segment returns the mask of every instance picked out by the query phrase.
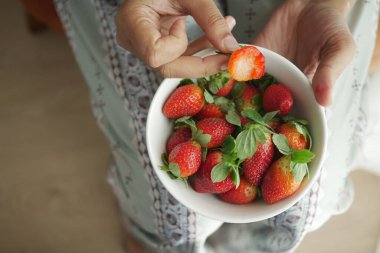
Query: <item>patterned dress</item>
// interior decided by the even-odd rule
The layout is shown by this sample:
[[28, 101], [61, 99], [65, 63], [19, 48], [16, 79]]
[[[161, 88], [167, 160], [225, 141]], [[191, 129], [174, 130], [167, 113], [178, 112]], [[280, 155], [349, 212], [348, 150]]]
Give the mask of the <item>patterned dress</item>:
[[[92, 99], [93, 111], [99, 125], [108, 139], [112, 149], [113, 161], [110, 167], [108, 179], [118, 199], [121, 215], [127, 229], [152, 252], [194, 253], [211, 252], [223, 253], [232, 252], [290, 252], [300, 243], [306, 232], [319, 227], [331, 216], [345, 211], [352, 203], [353, 191], [347, 177], [348, 173], [359, 164], [371, 167], [368, 161], [367, 145], [374, 145], [380, 152], [380, 147], [370, 143], [364, 137], [375, 134], [376, 129], [371, 122], [380, 117], [376, 111], [370, 110], [373, 93], [379, 94], [379, 89], [367, 81], [367, 71], [374, 46], [379, 6], [379, 0], [358, 0], [347, 21], [357, 44], [357, 50], [354, 61], [346, 70], [336, 84], [334, 105], [326, 110], [330, 135], [328, 147], [329, 154], [319, 179], [308, 194], [300, 201], [282, 214], [264, 221], [247, 224], [226, 224], [203, 217], [182, 205], [167, 192], [154, 173], [148, 157], [145, 139], [146, 120], [150, 102], [163, 78], [147, 67], [137, 58], [116, 44], [114, 17], [122, 1], [114, 0], [94, 0], [90, 1], [64, 0], [56, 0], [56, 6], [77, 61], [88, 84]], [[220, 9], [233, 15], [237, 19], [236, 36], [240, 42], [250, 42], [260, 31], [274, 10], [283, 1], [279, 0], [228, 0], [219, 2]], [[202, 33], [192, 19], [188, 17], [187, 22], [190, 41]]]

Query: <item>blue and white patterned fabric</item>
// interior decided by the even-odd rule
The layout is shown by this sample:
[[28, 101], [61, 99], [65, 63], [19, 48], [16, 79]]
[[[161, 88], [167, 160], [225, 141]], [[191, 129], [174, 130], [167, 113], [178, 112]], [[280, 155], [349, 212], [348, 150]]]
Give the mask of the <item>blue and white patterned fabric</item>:
[[[357, 52], [354, 60], [337, 83], [334, 105], [326, 110], [329, 129], [332, 136], [329, 141], [329, 155], [322, 174], [310, 192], [298, 203], [280, 215], [264, 221], [250, 224], [226, 224], [205, 218], [184, 207], [167, 192], [154, 173], [150, 163], [145, 142], [145, 127], [149, 105], [162, 77], [148, 68], [136, 57], [116, 44], [114, 17], [122, 1], [114, 0], [94, 0], [90, 1], [56, 0], [56, 6], [77, 61], [88, 84], [92, 99], [93, 111], [99, 125], [110, 142], [114, 160], [110, 167], [109, 181], [118, 199], [122, 216], [127, 229], [152, 252], [178, 253], [225, 252], [289, 252], [297, 246], [307, 232], [320, 226], [331, 216], [347, 209], [352, 200], [353, 190], [346, 177], [354, 165], [366, 163], [366, 155], [361, 152], [366, 142], [365, 138], [371, 119], [367, 114], [372, 94], [367, 91], [375, 91], [367, 81], [367, 71], [375, 41], [379, 2], [374, 0], [358, 1], [348, 21], [357, 45]], [[234, 30], [239, 42], [251, 42], [265, 24], [273, 11], [283, 1], [279, 0], [230, 0], [218, 3], [238, 20]], [[191, 19], [187, 21], [191, 40], [200, 35], [200, 30]], [[380, 117], [375, 113], [370, 113], [372, 118]]]

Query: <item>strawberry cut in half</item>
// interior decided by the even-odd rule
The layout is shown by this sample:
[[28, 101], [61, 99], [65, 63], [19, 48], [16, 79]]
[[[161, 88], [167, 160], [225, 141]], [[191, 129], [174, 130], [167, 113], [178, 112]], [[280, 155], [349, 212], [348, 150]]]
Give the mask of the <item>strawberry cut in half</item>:
[[252, 46], [245, 46], [237, 50], [232, 53], [228, 63], [228, 71], [232, 78], [238, 81], [247, 81], [261, 78], [265, 72], [265, 57], [256, 47]]

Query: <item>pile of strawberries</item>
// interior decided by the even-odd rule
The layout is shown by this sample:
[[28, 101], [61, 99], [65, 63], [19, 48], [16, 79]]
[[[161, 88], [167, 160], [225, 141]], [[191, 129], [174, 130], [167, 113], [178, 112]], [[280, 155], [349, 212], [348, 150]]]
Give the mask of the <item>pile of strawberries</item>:
[[196, 192], [216, 194], [222, 201], [238, 204], [243, 204], [251, 202], [259, 196], [263, 198], [266, 203], [271, 204], [287, 197], [296, 192], [308, 171], [307, 164], [313, 159], [314, 155], [310, 150], [311, 146], [311, 137], [307, 129], [308, 121], [288, 116], [293, 104], [293, 96], [286, 86], [278, 83], [274, 77], [265, 73], [265, 58], [257, 48], [252, 46], [246, 46], [232, 53], [229, 62], [228, 71], [223, 71], [207, 78], [200, 78], [195, 81], [188, 79], [183, 79], [166, 101], [163, 107], [163, 114], [174, 121], [174, 129], [167, 142], [166, 151], [162, 158], [164, 165], [160, 168], [167, 172], [170, 177], [188, 182]]

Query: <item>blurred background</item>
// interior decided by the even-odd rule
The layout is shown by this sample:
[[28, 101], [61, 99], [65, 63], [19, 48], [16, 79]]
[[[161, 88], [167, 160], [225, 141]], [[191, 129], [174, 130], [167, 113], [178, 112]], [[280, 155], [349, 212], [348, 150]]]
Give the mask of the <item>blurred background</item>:
[[[0, 140], [3, 145], [0, 146], [0, 253], [68, 253], [104, 252], [113, 253], [123, 253], [123, 234], [115, 200], [106, 182], [106, 174], [109, 157], [109, 148], [92, 115], [87, 88], [54, 12], [52, 3], [48, 0], [43, 8], [36, 8], [35, 1], [2, 0], [0, 12]], [[308, 234], [296, 252], [301, 253], [309, 253], [320, 252], [371, 253], [375, 252], [380, 231], [380, 178], [359, 170], [351, 175], [356, 191], [354, 203], [347, 213], [334, 217], [320, 230]]]

